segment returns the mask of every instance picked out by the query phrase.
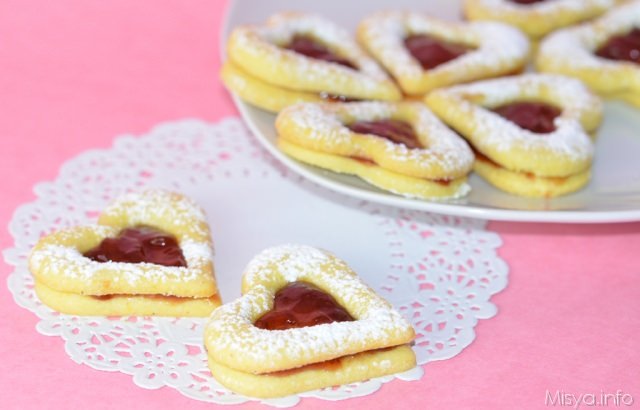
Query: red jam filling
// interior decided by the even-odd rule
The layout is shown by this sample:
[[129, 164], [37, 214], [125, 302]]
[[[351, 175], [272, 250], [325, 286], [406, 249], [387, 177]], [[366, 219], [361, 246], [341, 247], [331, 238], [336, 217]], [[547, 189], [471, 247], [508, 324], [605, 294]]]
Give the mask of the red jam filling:
[[372, 134], [386, 139], [398, 144], [402, 144], [411, 149], [416, 148], [423, 148], [418, 139], [411, 125], [403, 121], [391, 119], [382, 119], [384, 120], [366, 121], [358, 121], [347, 126], [351, 131], [362, 134]]
[[628, 33], [623, 35], [614, 36], [608, 39], [608, 41], [597, 50], [595, 54], [600, 57], [611, 60], [626, 61], [640, 64], [640, 28], [635, 28]]
[[432, 69], [438, 66], [454, 59], [468, 52], [470, 48], [464, 45], [444, 41], [431, 36], [421, 34], [419, 35], [412, 35], [405, 38], [404, 43], [406, 48], [416, 60], [420, 62], [421, 66], [426, 70]]
[[357, 69], [350, 61], [334, 53], [325, 46], [311, 37], [303, 35], [297, 34], [292, 39], [290, 43], [284, 47], [284, 48], [306, 56], [311, 58], [325, 61], [342, 65], [353, 69]]
[[186, 261], [176, 238], [169, 234], [155, 228], [144, 226], [134, 227], [122, 230], [117, 237], [104, 239], [98, 246], [86, 252], [84, 256], [98, 262], [115, 262], [138, 263], [146, 262], [164, 266], [187, 267]]
[[516, 124], [522, 128], [532, 132], [541, 134], [553, 132], [557, 129], [553, 121], [561, 114], [562, 110], [549, 104], [534, 102], [515, 102], [495, 108], [493, 111]]
[[262, 316], [254, 323], [256, 327], [269, 330], [282, 330], [292, 328], [299, 328], [335, 322], [353, 321], [354, 319], [346, 310], [337, 303], [333, 297], [313, 285], [303, 282], [293, 282], [278, 291], [275, 296], [273, 309]]

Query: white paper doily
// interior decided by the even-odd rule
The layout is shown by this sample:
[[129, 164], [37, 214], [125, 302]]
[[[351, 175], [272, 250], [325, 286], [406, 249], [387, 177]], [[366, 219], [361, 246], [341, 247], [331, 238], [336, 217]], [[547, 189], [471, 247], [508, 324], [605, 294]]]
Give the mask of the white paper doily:
[[[507, 265], [495, 252], [502, 242], [497, 234], [484, 230], [484, 221], [395, 209], [350, 198], [318, 187], [289, 172], [261, 149], [238, 118], [230, 118], [214, 124], [191, 120], [165, 124], [140, 137], [126, 136], [118, 138], [111, 149], [89, 151], [65, 163], [56, 181], [38, 184], [34, 189], [38, 200], [18, 207], [10, 223], [10, 231], [14, 238], [14, 247], [4, 250], [5, 260], [16, 268], [8, 277], [8, 286], [18, 304], [40, 317], [36, 330], [45, 335], [62, 337], [70, 359], [99, 370], [129, 373], [137, 385], [151, 389], [169, 386], [194, 399], [222, 404], [241, 403], [252, 399], [229, 392], [210, 377], [202, 344], [203, 319], [77, 317], [57, 314], [36, 300], [26, 261], [29, 251], [41, 235], [63, 227], [93, 222], [106, 204], [124, 192], [148, 186], [172, 189], [188, 194], [206, 209], [216, 248], [216, 272], [222, 298], [229, 302], [240, 295], [240, 275], [250, 258], [264, 248], [283, 243], [301, 243], [328, 249], [349, 263], [364, 279], [408, 318], [416, 329], [415, 351], [420, 365], [453, 357], [474, 340], [477, 320], [491, 318], [497, 311], [489, 298], [507, 285]], [[282, 407], [294, 405], [303, 397], [337, 400], [371, 394], [393, 379], [416, 380], [423, 376], [422, 367], [417, 367], [407, 373], [263, 402]]]

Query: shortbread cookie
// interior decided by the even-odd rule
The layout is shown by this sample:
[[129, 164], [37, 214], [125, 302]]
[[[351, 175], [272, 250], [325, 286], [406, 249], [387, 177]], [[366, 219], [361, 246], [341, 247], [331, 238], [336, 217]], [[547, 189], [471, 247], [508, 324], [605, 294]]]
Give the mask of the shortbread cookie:
[[555, 30], [597, 17], [605, 12], [616, 4], [619, 0], [463, 0], [464, 15], [470, 20], [490, 20], [503, 22], [519, 28], [533, 39], [537, 40]]
[[593, 22], [553, 33], [542, 42], [536, 60], [537, 68], [541, 71], [563, 74], [578, 78], [604, 97], [621, 99], [640, 107], [640, 1], [635, 1], [617, 8]]
[[357, 33], [358, 39], [364, 46], [396, 79], [405, 93], [412, 95], [422, 95], [435, 88], [482, 79], [521, 72], [526, 65], [529, 52], [529, 39], [516, 28], [500, 23], [486, 22], [461, 23], [445, 21], [414, 12], [379, 12], [366, 18], [360, 23]]
[[305, 391], [368, 379], [407, 370], [415, 366], [415, 355], [409, 346], [415, 335], [413, 328], [390, 305], [360, 280], [346, 264], [328, 252], [305, 246], [285, 245], [265, 250], [250, 262], [243, 276], [242, 297], [215, 310], [205, 330], [205, 346], [208, 352], [209, 366], [213, 375], [221, 384], [238, 393], [256, 397], [278, 397]]
[[473, 154], [463, 139], [446, 127], [423, 104], [416, 102], [390, 103], [376, 102], [346, 103], [326, 104], [304, 103], [289, 107], [281, 112], [276, 121], [279, 148], [295, 159], [336, 172], [356, 175], [377, 187], [403, 196], [426, 199], [461, 197], [470, 191], [465, 179], [473, 164]]
[[575, 191], [588, 182], [594, 149], [589, 133], [595, 131], [602, 119], [602, 106], [600, 100], [595, 96], [579, 81], [568, 77], [538, 74], [527, 74], [519, 76], [485, 81], [437, 90], [427, 96], [426, 102], [436, 114], [468, 140], [477, 153], [474, 170], [498, 188], [520, 195], [539, 197], [552, 197]]
[[361, 49], [347, 31], [318, 16], [298, 13], [281, 13], [273, 16], [262, 26], [241, 26], [234, 29], [229, 38], [227, 46], [228, 60], [221, 71], [224, 84], [242, 99], [263, 109], [276, 112], [296, 102], [326, 100], [332, 101], [371, 100], [401, 100], [401, 93], [381, 67]]
[[130, 315], [207, 316], [213, 308], [220, 304], [214, 274], [212, 259], [213, 253], [209, 230], [203, 211], [193, 202], [180, 194], [159, 190], [149, 190], [125, 195], [104, 210], [96, 225], [80, 226], [61, 230], [41, 238], [30, 255], [29, 265], [36, 282], [35, 290], [42, 302], [60, 312], [81, 315]]
[[113, 294], [100, 296], [82, 295], [77, 293], [61, 292], [48, 287], [40, 282], [35, 281], [35, 290], [41, 302], [57, 311], [67, 314], [101, 316], [125, 316], [129, 315], [148, 316], [202, 317], [207, 317], [212, 311], [222, 303], [218, 293], [210, 297], [183, 297], [160, 295], [149, 295]]

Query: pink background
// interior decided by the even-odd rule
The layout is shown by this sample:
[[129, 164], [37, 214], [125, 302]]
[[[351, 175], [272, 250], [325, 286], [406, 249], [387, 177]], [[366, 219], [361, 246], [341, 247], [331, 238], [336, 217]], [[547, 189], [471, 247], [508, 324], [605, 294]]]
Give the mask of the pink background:
[[[62, 162], [88, 149], [110, 147], [114, 136], [124, 133], [142, 134], [159, 122], [194, 116], [211, 122], [237, 113], [217, 77], [219, 66], [218, 33], [226, 1], [131, 1], [123, 0], [103, 1], [67, 0], [63, 1], [5, 0], [0, 3], [0, 172], [3, 176], [0, 222], [5, 228], [16, 206], [34, 199], [32, 187], [36, 182], [54, 179]], [[601, 225], [570, 225], [491, 223], [489, 227], [500, 234], [505, 242], [499, 253], [511, 266], [508, 289], [492, 299], [499, 306], [499, 315], [478, 325], [476, 342], [452, 360], [429, 364], [421, 382], [392, 382], [372, 396], [335, 403], [304, 398], [303, 408], [543, 408], [546, 390], [578, 394], [622, 391], [633, 395], [637, 407], [640, 402], [640, 223]], [[144, 390], [134, 385], [130, 376], [99, 371], [73, 363], [64, 352], [62, 339], [42, 336], [35, 331], [36, 316], [16, 305], [6, 286], [0, 286], [0, 355], [2, 359], [0, 409], [63, 408], [210, 408], [215, 406], [190, 400], [172, 389]], [[0, 230], [0, 249], [12, 246], [12, 239], [5, 229]], [[0, 262], [0, 273], [4, 279], [10, 272], [9, 266]], [[250, 403], [239, 408], [260, 407]]]

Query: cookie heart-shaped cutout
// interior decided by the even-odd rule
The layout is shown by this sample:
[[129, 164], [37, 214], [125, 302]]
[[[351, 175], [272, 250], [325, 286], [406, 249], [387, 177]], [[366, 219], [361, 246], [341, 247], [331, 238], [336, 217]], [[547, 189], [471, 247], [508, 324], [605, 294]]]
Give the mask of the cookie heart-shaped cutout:
[[106, 238], [96, 247], [84, 253], [83, 256], [99, 262], [151, 263], [156, 265], [186, 267], [187, 265], [182, 251], [175, 237], [158, 229], [145, 226], [125, 228], [115, 237]]
[[435, 88], [518, 72], [525, 67], [529, 51], [529, 40], [515, 28], [499, 23], [452, 23], [414, 12], [379, 12], [364, 19], [358, 27], [358, 39], [364, 46], [396, 79], [405, 93], [413, 95], [421, 95]]
[[[579, 81], [567, 77], [536, 74], [518, 76], [484, 81], [437, 90], [427, 96], [426, 102], [441, 118], [470, 142], [477, 154], [474, 169], [497, 186], [511, 192], [534, 196], [551, 196], [577, 189], [589, 180], [589, 171], [594, 149], [593, 144], [588, 134], [597, 128], [602, 118], [602, 105], [599, 99], [588, 91]], [[501, 183], [487, 175], [487, 171], [509, 174], [509, 182]]]
[[[415, 356], [407, 345], [414, 337], [413, 328], [391, 306], [361, 281], [346, 264], [328, 252], [305, 246], [286, 245], [265, 250], [251, 261], [245, 271], [242, 282], [243, 296], [215, 310], [205, 330], [205, 342], [213, 375], [223, 384], [235, 391], [254, 396], [272, 397], [374, 377], [405, 370], [415, 365]], [[300, 311], [310, 310], [302, 316], [330, 314], [333, 318], [321, 320], [321, 324], [308, 323], [304, 326], [277, 326], [278, 330], [269, 330], [262, 326], [263, 319], [283, 309], [274, 307], [274, 303], [286, 305]], [[285, 300], [276, 296], [284, 291]], [[320, 312], [311, 312], [320, 306]]]
[[604, 97], [620, 99], [640, 107], [640, 0], [616, 8], [599, 19], [592, 22], [553, 33], [542, 41], [536, 60], [536, 66], [541, 71], [562, 74], [578, 78]]
[[[185, 313], [181, 305], [198, 306], [193, 299], [200, 299], [200, 312], [208, 312], [220, 303], [213, 270], [211, 241], [204, 213], [195, 203], [182, 195], [160, 190], [149, 190], [125, 195], [104, 210], [96, 225], [72, 227], [55, 232], [40, 239], [30, 255], [29, 265], [36, 281], [36, 290], [44, 303], [65, 312], [80, 314], [155, 314], [152, 302], [175, 307], [175, 311]], [[171, 314], [171, 310], [159, 309], [160, 313]], [[144, 306], [141, 310], [136, 310], [136, 305]]]
[[365, 53], [347, 31], [318, 16], [298, 13], [281, 13], [273, 16], [263, 26], [241, 26], [234, 29], [229, 38], [227, 48], [229, 59], [222, 71], [222, 77], [227, 87], [249, 102], [269, 110], [276, 111], [292, 103], [303, 101], [370, 99], [377, 100], [400, 100], [401, 94], [394, 83], [372, 58]]
[[273, 309], [256, 320], [254, 325], [259, 328], [271, 330], [282, 330], [292, 328], [306, 327], [321, 324], [354, 320], [348, 312], [336, 302], [334, 298], [313, 285], [305, 282], [292, 282], [275, 293]]
[[465, 142], [437, 119], [423, 104], [408, 102], [399, 103], [364, 102], [343, 104], [322, 104], [306, 103], [288, 107], [279, 114], [276, 121], [279, 148], [289, 155], [301, 161], [337, 172], [353, 174], [380, 188], [409, 197], [427, 198], [457, 197], [467, 194], [466, 176], [473, 164], [473, 154]]

